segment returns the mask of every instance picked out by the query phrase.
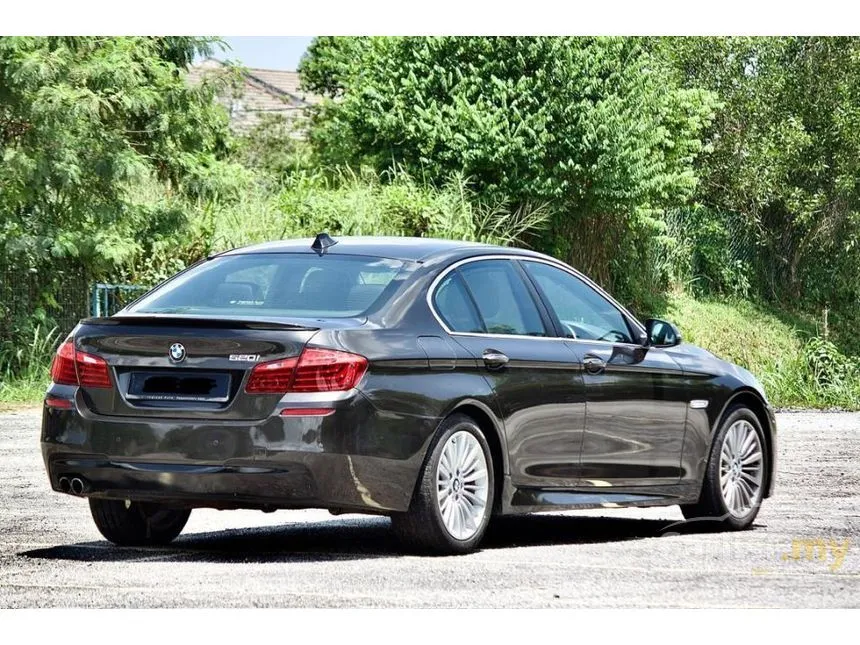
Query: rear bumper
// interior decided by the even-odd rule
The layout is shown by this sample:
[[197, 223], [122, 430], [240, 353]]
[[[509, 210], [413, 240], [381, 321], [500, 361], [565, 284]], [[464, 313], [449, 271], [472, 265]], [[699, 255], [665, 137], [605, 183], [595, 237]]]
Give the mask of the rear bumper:
[[192, 507], [237, 508], [322, 508], [382, 513], [407, 510], [429, 440], [438, 420], [378, 412], [360, 393], [339, 402], [334, 414], [322, 417], [272, 417], [254, 422], [93, 416], [79, 392], [66, 393], [73, 403], [71, 410], [44, 407], [41, 447], [51, 486], [58, 492], [68, 492], [60, 480], [78, 478], [84, 483], [84, 496], [161, 502]]
[[130, 461], [99, 455], [82, 455], [61, 452], [45, 457], [53, 490], [65, 492], [60, 484], [61, 478], [82, 480], [86, 497], [156, 501], [182, 506], [230, 509], [235, 508], [324, 508], [382, 513], [406, 510], [411, 496], [410, 477], [404, 468], [391, 468], [391, 464], [377, 463], [371, 458], [342, 455], [314, 455], [307, 458], [267, 465], [263, 461], [246, 464], [190, 464], [179, 462], [156, 462]]

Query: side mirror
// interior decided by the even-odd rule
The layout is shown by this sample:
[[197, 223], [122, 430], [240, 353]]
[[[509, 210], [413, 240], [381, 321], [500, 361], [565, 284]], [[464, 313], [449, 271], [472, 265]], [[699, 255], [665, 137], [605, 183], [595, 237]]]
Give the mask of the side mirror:
[[645, 324], [646, 330], [646, 346], [663, 347], [672, 347], [681, 343], [682, 339], [681, 333], [675, 325], [670, 322], [658, 319], [648, 319]]

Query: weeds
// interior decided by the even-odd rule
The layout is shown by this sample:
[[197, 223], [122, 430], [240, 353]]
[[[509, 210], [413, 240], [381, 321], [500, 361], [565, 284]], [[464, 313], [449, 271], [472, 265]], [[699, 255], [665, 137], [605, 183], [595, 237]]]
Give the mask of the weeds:
[[217, 250], [280, 239], [313, 236], [322, 231], [335, 235], [381, 235], [434, 237], [503, 244], [524, 244], [545, 225], [548, 213], [546, 206], [525, 206], [511, 209], [506, 203], [487, 204], [478, 199], [463, 176], [454, 175], [444, 186], [437, 188], [421, 183], [404, 172], [388, 173], [384, 179], [366, 171], [359, 173], [343, 170], [333, 178], [321, 175], [301, 175], [293, 178], [275, 198], [250, 194], [216, 218], [213, 235], [213, 248]]
[[0, 404], [34, 402], [42, 397], [49, 381], [48, 368], [60, 339], [57, 327], [45, 331], [39, 326], [35, 326], [28, 344], [22, 346], [16, 345], [11, 340], [5, 340], [0, 346]]
[[701, 301], [685, 295], [676, 295], [671, 298], [664, 316], [677, 323], [685, 340], [701, 346], [722, 358], [745, 367], [761, 380], [771, 403], [778, 407], [834, 408], [860, 409], [860, 369], [856, 360], [842, 354], [832, 342], [808, 333], [785, 323], [774, 313], [746, 301]]

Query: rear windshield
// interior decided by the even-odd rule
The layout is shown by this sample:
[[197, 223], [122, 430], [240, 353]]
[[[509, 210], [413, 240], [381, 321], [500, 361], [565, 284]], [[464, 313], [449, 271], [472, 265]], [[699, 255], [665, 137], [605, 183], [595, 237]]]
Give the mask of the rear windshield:
[[396, 287], [393, 280], [403, 267], [403, 261], [362, 256], [320, 256], [305, 254], [287, 254], [267, 253], [219, 257], [201, 264], [174, 278], [129, 308], [134, 313], [210, 314], [215, 315], [255, 315], [312, 318], [360, 316], [385, 300]]

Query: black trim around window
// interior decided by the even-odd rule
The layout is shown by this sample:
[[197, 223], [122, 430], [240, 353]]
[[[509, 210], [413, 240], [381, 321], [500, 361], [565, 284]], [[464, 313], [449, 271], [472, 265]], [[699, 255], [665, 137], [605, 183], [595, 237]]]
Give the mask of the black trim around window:
[[[516, 260], [509, 258], [486, 258], [467, 263], [468, 266], [478, 265], [482, 263], [506, 263], [511, 269], [515, 279], [519, 279], [522, 287], [526, 290], [539, 317], [543, 331], [543, 335], [523, 334], [498, 334], [494, 332], [488, 331], [487, 323], [480, 311], [475, 297], [466, 279], [462, 276], [460, 267], [455, 268], [451, 273], [456, 273], [460, 283], [464, 286], [470, 300], [473, 311], [477, 312], [478, 318], [482, 325], [487, 335], [512, 335], [524, 338], [551, 338], [556, 328], [547, 315], [544, 304], [532, 287], [530, 280], [522, 278], [523, 269], [517, 265]], [[435, 304], [435, 292], [433, 298]]]
[[[612, 301], [603, 296], [600, 292], [592, 288], [586, 281], [571, 273], [553, 265], [541, 262], [531, 262], [527, 259], [518, 260], [514, 261], [519, 264], [536, 264], [550, 267], [578, 281], [584, 288], [588, 289], [618, 312], [627, 329], [630, 341], [617, 341], [621, 344], [636, 344], [637, 335], [627, 315], [615, 306]], [[549, 313], [556, 333], [556, 337], [574, 340], [584, 340], [572, 337], [564, 333], [564, 327], [559, 319], [546, 294], [537, 281], [531, 274], [526, 266], [519, 266], [520, 269], [541, 299], [543, 305]], [[601, 342], [612, 342], [610, 341], [597, 341]]]

